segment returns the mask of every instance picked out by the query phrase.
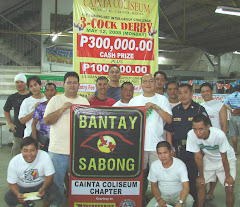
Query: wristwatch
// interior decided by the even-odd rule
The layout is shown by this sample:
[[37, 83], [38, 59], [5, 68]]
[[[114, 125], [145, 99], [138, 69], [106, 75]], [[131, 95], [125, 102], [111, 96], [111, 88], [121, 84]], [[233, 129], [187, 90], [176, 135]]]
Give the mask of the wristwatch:
[[181, 200], [177, 201], [181, 204], [183, 204], [183, 201]]

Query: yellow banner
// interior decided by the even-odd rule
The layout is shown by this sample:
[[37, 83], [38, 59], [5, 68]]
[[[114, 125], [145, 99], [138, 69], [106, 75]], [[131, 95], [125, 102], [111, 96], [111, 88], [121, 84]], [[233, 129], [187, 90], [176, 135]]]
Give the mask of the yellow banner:
[[133, 82], [135, 93], [141, 92], [141, 88], [140, 83], [142, 75], [146, 73], [155, 73], [158, 69], [158, 0], [150, 0], [152, 1], [140, 0], [131, 1], [129, 0], [74, 0], [73, 26], [74, 30], [74, 71], [78, 73], [80, 77], [80, 81], [83, 86], [81, 92], [95, 92], [95, 81], [99, 75], [108, 75], [108, 69], [110, 65], [116, 65], [120, 66], [121, 72], [121, 76], [120, 83], [127, 81]]

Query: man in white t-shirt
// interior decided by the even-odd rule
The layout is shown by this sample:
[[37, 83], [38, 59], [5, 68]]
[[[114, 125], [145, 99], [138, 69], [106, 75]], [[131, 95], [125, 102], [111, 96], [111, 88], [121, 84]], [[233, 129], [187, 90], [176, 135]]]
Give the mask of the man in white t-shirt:
[[207, 117], [201, 114], [200, 114], [193, 117], [192, 124], [193, 129], [188, 132], [187, 143], [186, 150], [194, 153], [195, 160], [199, 171], [199, 174], [196, 182], [198, 191], [198, 207], [203, 207], [206, 189], [205, 185], [210, 182], [215, 182], [217, 176], [222, 185], [225, 186], [226, 196], [226, 207], [233, 207], [234, 201], [234, 186], [236, 174], [236, 159], [233, 148], [230, 145], [224, 132], [218, 128], [212, 127], [209, 124]]
[[[143, 171], [144, 181], [147, 177], [147, 168], [151, 166], [152, 162], [158, 159], [156, 151], [156, 146], [159, 141], [164, 141], [163, 137], [164, 131], [163, 126], [164, 128], [165, 123], [172, 123], [172, 112], [168, 101], [166, 97], [162, 95], [155, 93], [155, 81], [154, 77], [150, 74], [146, 74], [142, 76], [141, 84], [143, 92], [144, 93], [131, 99], [128, 106], [143, 106], [147, 109], [147, 113], [145, 129], [144, 157], [144, 162]], [[146, 187], [144, 185], [144, 190]], [[143, 184], [146, 185], [146, 183]]]
[[177, 158], [171, 157], [171, 145], [166, 141], [162, 141], [157, 144], [156, 148], [159, 159], [153, 162], [149, 172], [148, 179], [151, 183], [152, 192], [154, 196], [150, 202], [148, 203], [147, 207], [155, 207], [157, 202], [159, 207], [166, 206], [167, 203], [175, 207], [182, 207], [180, 206], [188, 207], [192, 207], [194, 201], [192, 197], [189, 193], [189, 183], [188, 174], [186, 166], [183, 161]]
[[[204, 101], [199, 105], [202, 105], [206, 110], [208, 114], [212, 124], [212, 126], [220, 129], [227, 135], [227, 110], [223, 103], [222, 103], [219, 101], [213, 99], [213, 87], [211, 83], [205, 82], [200, 87], [200, 92]], [[211, 181], [210, 186], [210, 187], [206, 195], [206, 199], [211, 200], [214, 198], [214, 190], [217, 183], [217, 179], [216, 182], [212, 183]]]
[[55, 170], [54, 181], [60, 189], [61, 196], [56, 203], [60, 204], [62, 200], [64, 193], [64, 178], [70, 162], [70, 109], [73, 104], [89, 105], [89, 103], [86, 99], [82, 97], [77, 94], [79, 86], [79, 75], [75, 72], [67, 72], [64, 77], [64, 85], [65, 93], [52, 97], [47, 105], [44, 116], [44, 122], [46, 125], [50, 125], [50, 136], [49, 153], [52, 159], [54, 166]]
[[41, 82], [40, 78], [36, 76], [31, 76], [33, 77], [28, 78], [27, 83], [27, 87], [28, 87], [32, 94], [33, 95], [23, 100], [22, 104], [21, 104], [19, 113], [18, 117], [21, 123], [26, 125], [26, 127], [24, 131], [24, 138], [28, 136], [30, 136], [32, 130], [31, 129], [32, 121], [33, 121], [32, 117], [35, 109], [39, 104], [47, 100], [45, 96], [42, 94], [41, 93]]
[[129, 102], [133, 97], [134, 88], [132, 83], [130, 82], [124, 82], [121, 86], [121, 91], [120, 91], [122, 98], [123, 99], [121, 99], [114, 104], [113, 107], [128, 107]]
[[12, 207], [20, 203], [24, 206], [29, 206], [29, 202], [24, 200], [26, 197], [25, 193], [38, 192], [37, 196], [43, 198], [44, 202], [43, 207], [49, 207], [53, 200], [60, 196], [57, 186], [53, 182], [54, 173], [55, 171], [50, 156], [45, 152], [41, 150], [38, 150], [38, 144], [37, 140], [31, 137], [27, 137], [22, 140], [20, 147], [21, 149], [21, 153], [15, 156], [10, 162], [8, 167], [7, 180], [9, 184], [10, 190], [6, 193], [4, 198], [7, 204]]

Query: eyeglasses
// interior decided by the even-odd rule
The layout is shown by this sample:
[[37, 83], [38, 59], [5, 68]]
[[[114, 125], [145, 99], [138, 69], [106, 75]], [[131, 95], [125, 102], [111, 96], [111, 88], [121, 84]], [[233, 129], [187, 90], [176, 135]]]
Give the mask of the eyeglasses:
[[148, 80], [142, 80], [143, 85], [144, 84], [148, 83], [153, 84], [155, 81], [152, 79]]
[[68, 81], [65, 83], [69, 85], [74, 84], [72, 85], [80, 84], [76, 81], [71, 82], [73, 81]]

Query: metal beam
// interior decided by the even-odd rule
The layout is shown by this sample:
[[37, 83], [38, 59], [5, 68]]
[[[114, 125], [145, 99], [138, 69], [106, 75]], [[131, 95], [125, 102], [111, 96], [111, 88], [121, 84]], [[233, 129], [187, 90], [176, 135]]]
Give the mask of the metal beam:
[[193, 79], [199, 77], [203, 77], [216, 78], [217, 76], [217, 72], [213, 72], [199, 71], [191, 71], [187, 70], [189, 71], [175, 70], [161, 70], [161, 69], [159, 70], [165, 72], [168, 77], [174, 77], [179, 76], [192, 77], [189, 79]]
[[204, 60], [209, 67], [210, 71], [213, 72], [214, 70], [214, 66], [211, 60], [208, 55], [204, 53], [202, 56], [202, 60]]

